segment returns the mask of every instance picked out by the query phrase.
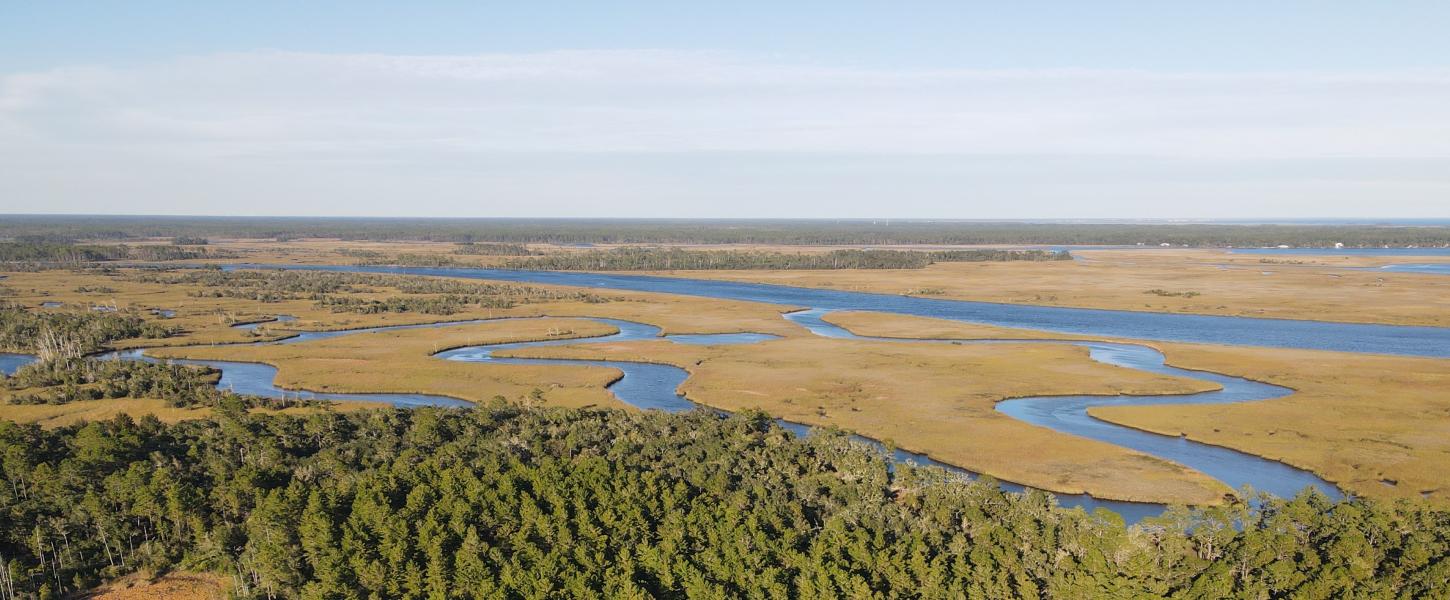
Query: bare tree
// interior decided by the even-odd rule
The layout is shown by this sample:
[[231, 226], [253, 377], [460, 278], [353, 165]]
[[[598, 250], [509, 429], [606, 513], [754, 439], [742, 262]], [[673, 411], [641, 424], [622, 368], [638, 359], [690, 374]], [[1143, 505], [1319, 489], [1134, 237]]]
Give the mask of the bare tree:
[[45, 362], [83, 357], [84, 351], [82, 341], [73, 335], [47, 324], [41, 329], [36, 341], [36, 354], [40, 361]]

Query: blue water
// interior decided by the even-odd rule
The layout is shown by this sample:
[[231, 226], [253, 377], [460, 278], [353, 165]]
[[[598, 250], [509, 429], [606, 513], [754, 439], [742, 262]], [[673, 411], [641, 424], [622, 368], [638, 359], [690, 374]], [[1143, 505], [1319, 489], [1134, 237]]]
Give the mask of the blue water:
[[1238, 248], [1230, 249], [1230, 253], [1239, 254], [1299, 255], [1321, 256], [1325, 255], [1342, 256], [1450, 256], [1450, 248], [1440, 247], [1431, 247], [1427, 248]]
[[14, 375], [19, 368], [36, 360], [36, 357], [31, 355], [10, 353], [0, 353], [0, 372], [2, 372], [7, 376]]
[[1450, 263], [1440, 263], [1438, 264], [1428, 263], [1426, 264], [1398, 264], [1381, 267], [1376, 270], [1395, 272], [1427, 274], [1446, 275], [1450, 275]]
[[775, 335], [758, 333], [731, 333], [729, 334], [684, 334], [667, 336], [668, 340], [679, 343], [694, 345], [726, 345], [751, 344], [779, 338]]
[[623, 376], [607, 388], [621, 401], [641, 409], [654, 409], [676, 412], [693, 410], [697, 405], [678, 394], [677, 390], [689, 374], [680, 368], [670, 365], [620, 361], [515, 358], [495, 356], [496, 352], [548, 346], [588, 344], [638, 340], [664, 339], [671, 342], [698, 345], [752, 344], [779, 338], [773, 335], [754, 333], [703, 334], [662, 336], [660, 327], [642, 323], [606, 318], [589, 318], [594, 321], [613, 326], [618, 330], [615, 334], [590, 338], [497, 344], [459, 348], [442, 352], [434, 356], [442, 359], [467, 362], [483, 362], [495, 364], [540, 364], [605, 367], [620, 370]]
[[286, 268], [329, 271], [428, 275], [655, 292], [773, 303], [782, 305], [833, 310], [868, 310], [1046, 331], [1154, 340], [1444, 357], [1450, 357], [1450, 328], [1380, 325], [1297, 320], [1177, 314], [975, 302], [759, 284], [636, 275], [565, 272], [447, 268], [363, 266], [294, 266], [238, 265], [229, 268]]
[[[677, 389], [689, 375], [683, 370], [670, 365], [616, 361], [511, 358], [496, 356], [497, 352], [537, 347], [614, 342], [635, 340], [658, 339], [661, 330], [657, 327], [645, 324], [614, 319], [596, 318], [592, 320], [614, 326], [619, 330], [615, 334], [591, 338], [496, 344], [460, 348], [442, 352], [434, 356], [446, 360], [498, 364], [538, 364], [600, 367], [616, 369], [622, 373], [621, 378], [611, 384], [608, 389], [622, 401], [638, 408], [680, 412], [694, 409], [695, 405], [678, 394]], [[702, 336], [690, 336], [698, 341]]]
[[247, 330], [255, 330], [259, 327], [265, 325], [270, 327], [280, 323], [296, 321], [297, 317], [290, 315], [277, 315], [270, 319], [254, 322], [233, 325], [233, 328]]

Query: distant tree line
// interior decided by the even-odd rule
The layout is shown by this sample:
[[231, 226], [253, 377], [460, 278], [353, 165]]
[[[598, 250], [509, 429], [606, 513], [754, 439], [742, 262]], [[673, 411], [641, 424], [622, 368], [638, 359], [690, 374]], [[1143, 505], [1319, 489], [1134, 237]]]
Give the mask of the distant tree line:
[[407, 253], [389, 254], [373, 250], [346, 248], [340, 248], [337, 252], [342, 255], [358, 259], [352, 264], [360, 266], [389, 265], [428, 267], [441, 267], [464, 266], [453, 254], [465, 254], [457, 251], [452, 254], [428, 253]]
[[423, 253], [403, 253], [390, 255], [369, 251], [366, 255], [359, 253], [352, 254], [360, 259], [353, 264], [362, 266], [385, 265], [392, 265], [422, 267], [448, 267], [464, 265], [451, 254]]
[[191, 248], [175, 246], [155, 245], [142, 245], [138, 246], [123, 246], [125, 253], [125, 259], [137, 261], [161, 261], [207, 259], [230, 258], [236, 256], [230, 253], [206, 248]]
[[421, 297], [395, 296], [383, 298], [362, 298], [347, 296], [328, 296], [317, 301], [317, 306], [338, 313], [348, 312], [362, 314], [413, 313], [441, 315], [455, 314], [472, 308], [499, 309], [511, 308], [517, 304], [511, 299], [494, 297], [481, 297], [456, 295]]
[[117, 245], [77, 245], [65, 243], [31, 242], [0, 242], [0, 262], [7, 263], [23, 263], [21, 262], [76, 264], [90, 262], [122, 259], [126, 257], [125, 247]]
[[1333, 503], [1309, 491], [1294, 500], [1268, 500], [1259, 508], [1177, 509], [1140, 527], [1125, 529], [1113, 514], [1057, 509], [1044, 493], [1006, 494], [989, 481], [970, 483], [935, 468], [889, 467], [883, 456], [832, 432], [796, 439], [765, 416], [522, 408], [505, 404], [470, 410], [389, 410], [262, 417], [228, 402], [214, 419], [166, 425], [148, 416], [55, 428], [0, 422], [0, 598], [60, 598], [130, 572], [189, 568], [227, 574], [243, 598], [887, 598], [1441, 598], [1450, 580], [1450, 513], [1418, 503], [1357, 500]]
[[648, 270], [760, 270], [783, 269], [916, 269], [938, 262], [1041, 261], [1071, 260], [1069, 253], [1034, 250], [966, 250], [930, 251], [866, 250], [843, 249], [820, 253], [804, 253], [720, 250], [696, 250], [626, 247], [613, 249], [551, 254], [507, 261], [502, 267], [513, 269], [623, 271]]
[[537, 253], [532, 251], [526, 246], [522, 244], [461, 242], [455, 249], [453, 253], [461, 255], [504, 256], [529, 256]]
[[384, 278], [362, 275], [308, 271], [264, 270], [225, 271], [218, 268], [173, 270], [151, 269], [139, 271], [125, 276], [125, 280], [141, 283], [190, 286], [196, 288], [187, 292], [190, 297], [213, 298], [238, 298], [267, 303], [300, 299], [316, 300], [330, 294], [359, 293], [373, 291], [374, 286], [386, 285]]
[[350, 240], [420, 240], [458, 242], [587, 244], [664, 243], [834, 245], [942, 244], [961, 245], [1104, 245], [1167, 244], [1200, 247], [1295, 245], [1327, 247], [1341, 242], [1349, 247], [1394, 246], [1450, 246], [1450, 226], [1163, 224], [1049, 223], [897, 220], [853, 220], [519, 219], [319, 218], [249, 217], [65, 216], [8, 215], [0, 223], [0, 236], [56, 240], [121, 240], [158, 237], [339, 238]]
[[[129, 276], [130, 281], [197, 286], [187, 293], [194, 297], [219, 298], [238, 298], [270, 303], [288, 300], [312, 300], [318, 307], [334, 311], [366, 314], [393, 313], [452, 314], [473, 308], [504, 309], [524, 304], [560, 301], [595, 303], [610, 302], [613, 298], [588, 292], [565, 291], [525, 285], [464, 282], [437, 278], [309, 271], [196, 269], [177, 271], [150, 270]], [[378, 297], [391, 288], [403, 295]]]
[[0, 242], [0, 269], [23, 270], [34, 268], [75, 266], [98, 262], [126, 260], [143, 261], [164, 261], [231, 257], [229, 253], [201, 248], [191, 248], [172, 245], [92, 245], [35, 241], [21, 242]]

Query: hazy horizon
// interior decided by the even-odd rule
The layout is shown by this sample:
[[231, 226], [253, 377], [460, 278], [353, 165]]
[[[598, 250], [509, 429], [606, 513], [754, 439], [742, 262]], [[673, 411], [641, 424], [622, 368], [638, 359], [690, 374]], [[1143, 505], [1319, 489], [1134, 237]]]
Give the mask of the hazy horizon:
[[38, 221], [50, 219], [160, 219], [164, 220], [209, 219], [246, 221], [287, 220], [303, 221], [354, 220], [377, 221], [488, 221], [511, 222], [584, 222], [627, 223], [640, 222], [679, 223], [760, 223], [783, 222], [852, 223], [889, 224], [893, 222], [918, 224], [935, 223], [989, 224], [1108, 225], [1136, 224], [1141, 225], [1240, 225], [1353, 226], [1450, 227], [1450, 217], [1381, 217], [1347, 218], [1316, 217], [1208, 218], [996, 218], [905, 218], [884, 216], [839, 218], [819, 217], [657, 217], [491, 216], [412, 216], [408, 215], [376, 216], [336, 214], [328, 215], [274, 215], [133, 213], [0, 213], [0, 217], [31, 219]]

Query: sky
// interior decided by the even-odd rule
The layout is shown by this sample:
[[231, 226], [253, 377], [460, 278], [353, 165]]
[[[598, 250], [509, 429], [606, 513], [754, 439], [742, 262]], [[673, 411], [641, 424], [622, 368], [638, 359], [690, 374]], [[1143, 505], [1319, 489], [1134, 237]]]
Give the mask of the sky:
[[573, 217], [727, 217], [1029, 219], [1106, 218], [1450, 218], [1450, 2], [881, 2], [589, 3], [135, 2], [0, 2], [0, 213]]

